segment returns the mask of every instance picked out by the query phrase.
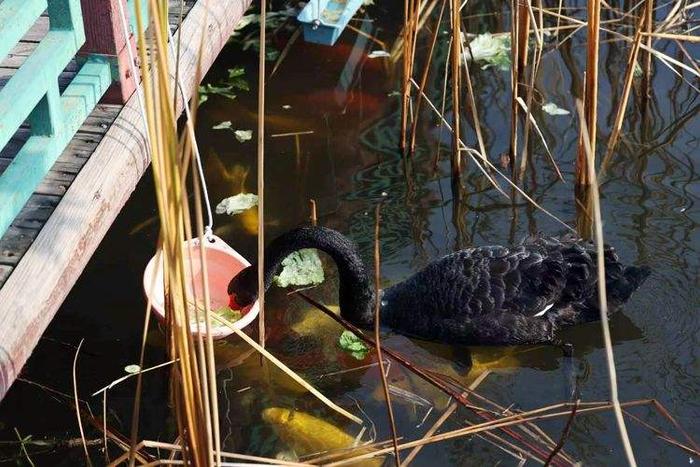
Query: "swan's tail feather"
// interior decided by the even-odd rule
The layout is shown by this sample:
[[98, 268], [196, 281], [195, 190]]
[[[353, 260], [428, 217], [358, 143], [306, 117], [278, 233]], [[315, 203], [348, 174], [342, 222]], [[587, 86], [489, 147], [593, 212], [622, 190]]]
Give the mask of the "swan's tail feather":
[[624, 271], [624, 275], [627, 281], [629, 282], [633, 289], [633, 291], [640, 287], [643, 282], [648, 278], [652, 271], [648, 266], [627, 266]]
[[617, 280], [610, 284], [608, 296], [612, 306], [618, 306], [627, 301], [630, 297], [641, 285], [651, 273], [651, 269], [646, 266], [626, 266]]

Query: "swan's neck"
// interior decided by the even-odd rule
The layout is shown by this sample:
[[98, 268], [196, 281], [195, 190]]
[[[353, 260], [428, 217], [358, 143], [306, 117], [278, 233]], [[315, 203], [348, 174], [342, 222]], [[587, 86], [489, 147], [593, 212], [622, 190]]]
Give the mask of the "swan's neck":
[[[373, 285], [370, 281], [366, 268], [358, 253], [355, 244], [338, 232], [324, 227], [303, 227], [289, 231], [276, 239], [267, 247], [265, 255], [265, 286], [268, 290], [281, 263], [289, 254], [300, 249], [313, 248], [323, 251], [331, 257], [337, 266], [339, 275], [339, 303], [342, 316], [355, 324], [362, 326], [370, 326], [373, 322], [375, 297]], [[255, 265], [250, 269], [257, 270]]]

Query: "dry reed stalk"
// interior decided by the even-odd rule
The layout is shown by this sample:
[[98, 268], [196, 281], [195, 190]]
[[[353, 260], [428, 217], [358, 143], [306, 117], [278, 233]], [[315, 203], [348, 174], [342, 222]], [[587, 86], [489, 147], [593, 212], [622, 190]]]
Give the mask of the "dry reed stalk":
[[424, 8], [425, 4], [423, 0], [407, 0], [405, 7], [407, 16], [403, 30], [404, 32], [402, 39], [404, 75], [402, 109], [401, 149], [405, 154], [409, 119], [410, 115], [411, 125], [415, 119], [412, 111], [411, 102], [411, 89], [410, 80], [413, 75], [417, 38], [418, 33], [422, 26], [431, 14], [436, 2], [428, 2], [427, 8]]
[[[221, 451], [217, 453], [223, 458], [240, 460], [274, 465], [298, 467], [309, 465], [307, 464], [264, 457], [234, 453], [225, 451]], [[183, 447], [179, 444], [161, 442], [159, 441], [145, 440], [138, 444], [142, 448], [147, 448], [156, 449], [173, 452], [181, 452]], [[117, 459], [112, 464], [118, 465]]]
[[[88, 466], [92, 466], [91, 459], [88, 450], [82, 422], [81, 413], [79, 409], [79, 400], [77, 382], [77, 363], [80, 350], [85, 339], [81, 339], [76, 350], [74, 357], [72, 369], [72, 373], [73, 393], [77, 419], [80, 435], [80, 437], [86, 460]], [[26, 458], [29, 458], [28, 454]]]
[[520, 25], [518, 0], [511, 0], [510, 4], [511, 10], [511, 29], [510, 33], [511, 37], [511, 110], [510, 132], [509, 163], [511, 171], [511, 175], [516, 182], [515, 162], [518, 150], [518, 121], [519, 109], [517, 101], [519, 90], [520, 77], [519, 73], [520, 67], [517, 65], [520, 63], [519, 54], [520, 49], [519, 42], [520, 36], [518, 29]]
[[400, 457], [398, 449], [397, 431], [389, 389], [380, 342], [380, 311], [381, 307], [380, 292], [380, 243], [379, 239], [380, 231], [380, 215], [381, 203], [376, 205], [375, 214], [374, 253], [375, 296], [374, 315], [374, 339], [380, 373], [386, 404], [388, 416], [390, 422], [394, 452], [395, 465], [399, 467], [400, 463]]
[[[524, 100], [518, 96], [517, 101], [521, 108], [525, 111], [528, 118], [527, 119], [532, 125], [539, 137], [545, 150], [545, 152], [550, 163], [557, 174], [558, 178], [562, 181], [565, 181], [556, 161], [553, 156], [544, 136], [530, 110], [530, 108]], [[521, 175], [525, 172], [521, 172]]]
[[[414, 447], [481, 433], [508, 426], [519, 425], [528, 422], [558, 418], [570, 415], [572, 403], [566, 402], [544, 407], [502, 418], [454, 430], [419, 440], [399, 444], [399, 450], [409, 449]], [[349, 464], [368, 459], [391, 452], [392, 448], [385, 448], [327, 464], [328, 467], [332, 467]], [[598, 403], [594, 406], [589, 406], [578, 411], [579, 414], [590, 414], [612, 409], [614, 404], [608, 403]], [[635, 400], [620, 404], [624, 407], [631, 407], [640, 405], [649, 404], [652, 400]], [[566, 407], [567, 410], [556, 412], [549, 411]]]
[[[587, 31], [587, 60], [584, 90], [585, 125], [588, 129], [587, 135], [582, 135], [587, 138], [593, 156], [592, 163], [595, 164], [597, 125], [597, 108], [599, 55], [600, 17], [600, 0], [590, 0], [587, 5], [588, 18]], [[580, 185], [587, 185], [591, 183], [588, 167], [589, 162], [586, 153], [585, 142], [580, 138], [578, 148], [576, 166], [576, 183]]]
[[[442, 96], [441, 103], [441, 110], [436, 112], [440, 115], [444, 115], [447, 101], [447, 89], [450, 61], [451, 49], [453, 41], [451, 36], [448, 42], [448, 47], [443, 74], [443, 82], [441, 96]], [[437, 172], [440, 156], [441, 146], [440, 141], [442, 137], [443, 126], [440, 125], [438, 141], [436, 143], [437, 146], [433, 163], [433, 171]], [[420, 87], [418, 91], [421, 98], [425, 98], [430, 106], [434, 107], [432, 103], [428, 100], [424, 91]]]
[[653, 32], [644, 31], [642, 34], [646, 37], [650, 37], [654, 38], [674, 40], [684, 41], [694, 43], [700, 42], [700, 36], [684, 34], [680, 34], [657, 32]]
[[601, 324], [605, 346], [612, 404], [617, 422], [626, 457], [630, 466], [636, 466], [636, 462], [627, 432], [618, 396], [617, 377], [608, 320], [608, 314], [604, 259], [604, 249], [601, 212], [597, 180], [594, 165], [594, 156], [593, 149], [589, 143], [591, 139], [589, 138], [587, 124], [583, 117], [583, 110], [581, 102], [577, 99], [577, 108], [581, 122], [584, 147], [587, 158], [588, 179], [590, 183], [594, 221], [595, 241], [597, 253], [598, 294]]
[[[209, 409], [209, 417], [211, 424], [215, 456], [214, 465], [221, 465], [221, 458], [219, 454], [221, 450], [221, 444], [216, 376], [215, 358], [212, 333], [210, 304], [211, 300], [209, 288], [206, 255], [206, 248], [200, 248], [200, 263], [202, 267], [202, 285], [204, 293], [204, 300], [206, 317], [205, 321], [206, 337], [206, 356], [200, 356], [207, 368], [202, 377], [207, 383], [206, 385], [209, 391], [205, 407]], [[195, 198], [195, 215], [198, 239], [201, 245], [205, 245], [208, 240], [205, 236], [203, 220], [201, 189], [197, 174], [193, 170], [192, 175]], [[193, 107], [197, 106], [197, 99], [193, 99]], [[190, 129], [194, 123], [189, 119]]]
[[454, 181], [458, 181], [461, 173], [460, 129], [460, 114], [461, 110], [460, 105], [461, 78], [460, 65], [462, 57], [461, 23], [460, 12], [460, 0], [451, 0], [452, 43], [451, 56], [452, 98], [453, 122], [452, 129], [452, 154], [451, 163], [452, 177]]
[[[487, 401], [497, 407], [498, 405], [474, 392], [472, 392], [458, 384], [459, 389], [456, 390], [445, 382], [450, 379], [442, 375], [437, 375], [414, 364], [400, 354], [390, 349], [384, 349], [385, 353], [397, 361], [407, 369], [422, 379], [456, 400], [465, 407], [476, 411], [480, 411], [486, 414], [490, 411], [470, 405], [464, 395], [465, 391], [466, 392]], [[360, 329], [340, 316], [334, 313], [322, 304], [301, 292], [296, 292], [306, 301], [346, 328], [354, 333], [369, 345], [374, 347], [374, 340]], [[527, 446], [542, 454], [542, 459], [546, 458], [547, 452], [530, 444]], [[526, 444], [528, 444], [511, 431], [510, 432], [507, 426], [502, 428], [505, 432]], [[500, 408], [500, 414], [508, 409]], [[523, 427], [519, 427], [525, 432], [529, 434]], [[550, 440], [553, 447], [554, 442]], [[542, 433], [543, 437], [548, 437]], [[563, 457], [568, 461], [567, 457]], [[482, 418], [487, 418], [482, 415]]]
[[374, 36], [356, 27], [349, 23], [346, 27], [347, 29], [351, 30], [361, 36], [365, 37], [379, 46], [382, 50], [386, 51], [387, 47], [386, 43], [380, 40]]
[[409, 7], [413, 0], [404, 0], [404, 16], [403, 39], [403, 75], [402, 80], [403, 84], [402, 89], [401, 125], [401, 127], [399, 147], [404, 152], [405, 146], [408, 118], [409, 105], [411, 90], [410, 91], [409, 79], [411, 75], [410, 69], [411, 65], [408, 51], [410, 48], [409, 38], [410, 34], [410, 27], [413, 23], [412, 16], [412, 9]]
[[503, 437], [491, 432], [487, 431], [482, 434], [475, 435], [492, 445], [493, 445], [502, 451], [515, 458], [516, 459], [521, 461], [520, 466], [524, 465], [528, 458], [541, 463], [542, 458], [523, 448], [507, 440]]
[[[518, 186], [513, 183], [511, 179], [504, 174], [494, 165], [487, 159], [483, 161], [488, 169], [489, 168], [504, 179], [506, 183], [510, 185], [516, 191], [535, 207], [560, 224], [570, 231], [574, 231], [570, 226], [553, 214], [544, 208]], [[494, 187], [502, 194], [509, 199], [508, 196], [493, 179], [481, 164], [481, 158], [477, 159], [474, 155], [475, 152], [478, 156], [478, 152], [469, 148], [460, 140], [460, 144], [462, 148], [472, 159], [481, 171], [491, 182]], [[441, 120], [443, 125], [452, 132], [452, 128], [440, 112], [424, 93], [423, 97], [433, 111]], [[417, 87], [417, 84], [413, 81], [414, 86]]]
[[[651, 87], [652, 59], [650, 52], [643, 55], [643, 61], [642, 68], [643, 74], [641, 83], [642, 95], [642, 108], [644, 113], [652, 91]], [[642, 30], [648, 34], [645, 37], [645, 44], [647, 49], [651, 49], [653, 38], [651, 35], [654, 30], [654, 0], [646, 0], [645, 4], [646, 6], [643, 16], [643, 25]]]
[[[409, 149], [410, 155], [415, 152], [416, 137], [423, 92], [426, 86], [432, 62], [435, 47], [438, 37], [447, 2], [447, 0], [442, 0], [442, 3], [437, 23], [431, 40], [431, 44], [428, 52], [427, 61], [421, 78], [421, 82], [418, 95], [416, 100], [411, 131]], [[410, 86], [410, 83], [404, 83], [409, 86]]]
[[311, 393], [323, 403], [327, 406], [341, 415], [358, 424], [362, 425], [363, 420], [337, 405], [321, 393], [278, 359], [264, 348], [243, 332], [236, 328], [234, 324], [219, 316], [213, 314], [213, 318], [220, 323], [230, 328], [233, 332], [286, 374], [292, 379]]
[[623, 409], [623, 414], [630, 418], [634, 421], [651, 431], [659, 438], [664, 441], [677, 447], [685, 451], [689, 454], [700, 458], [700, 450], [694, 448], [686, 445], [675, 440], [671, 438], [666, 434], [657, 428], [644, 421], [630, 412]]
[[513, 66], [517, 68], [517, 75], [522, 78], [524, 76], [528, 60], [528, 46], [530, 31], [530, 21], [529, 10], [531, 9], [530, 0], [516, 0], [517, 6], [515, 20], [517, 23], [517, 33], [515, 45], [517, 48], [517, 62], [513, 62]]
[[[471, 75], [466, 57], [466, 53], [462, 54], [464, 69], [465, 67], [465, 75], [467, 87], [467, 94], [474, 124], [474, 128], [477, 138], [477, 142], [479, 146], [479, 151], [483, 160], [487, 160], [487, 153], [481, 129], [481, 124], [476, 103], [476, 100], [471, 81]], [[422, 88], [420, 92], [422, 94]]]
[[259, 67], [258, 82], [258, 122], [257, 155], [258, 227], [257, 253], [258, 257], [258, 302], [259, 306], [258, 325], [259, 339], [261, 346], [265, 348], [265, 281], [264, 274], [265, 262], [264, 253], [265, 249], [264, 220], [264, 141], [265, 119], [265, 70], [266, 48], [266, 0], [261, 0], [260, 5]]
[[[190, 330], [191, 317], [187, 307], [189, 292], [186, 282], [187, 270], [183, 245], [186, 237], [191, 237], [191, 222], [184, 181], [191, 161], [192, 141], [188, 132], [178, 141], [173, 105], [175, 96], [171, 83], [168, 43], [167, 4], [150, 0], [149, 5], [152, 19], [150, 64], [147, 56], [144, 34], [139, 35], [139, 50], [144, 68], [149, 65], [153, 73], [142, 73], [149, 144], [151, 148], [154, 179], [160, 220], [166, 297], [166, 339], [169, 356], [178, 363], [172, 370], [170, 384], [178, 430], [185, 446], [182, 460], [200, 465], [212, 465], [213, 437], [218, 437], [218, 411], [211, 395], [216, 396], [215, 380], [211, 372], [213, 368], [213, 348], [210, 341], [206, 349], [201, 334], [195, 341]], [[134, 448], [138, 426], [136, 421], [132, 426], [132, 446], [128, 454], [130, 466], [135, 464]], [[136, 0], [137, 24], [140, 31], [145, 30], [141, 16], [140, 1]], [[208, 330], [210, 319], [209, 300], [204, 303]], [[202, 232], [201, 209], [200, 205], [198, 224]], [[194, 307], [195, 318], [199, 314], [198, 307]], [[205, 282], [205, 299], [209, 299]], [[193, 133], [191, 120], [189, 130]]]
[[[136, 463], [137, 453], [135, 447], [138, 437], [138, 431], [140, 416], [140, 406], [142, 390], [142, 378], [139, 373], [137, 379], [130, 431], [131, 435], [128, 453], [128, 461], [130, 467]], [[136, 0], [135, 5], [137, 27], [138, 31], [137, 38], [140, 61], [143, 68], [148, 63], [145, 39], [146, 30], [141, 13], [141, 0]], [[146, 140], [151, 154], [155, 151], [154, 141], [155, 137], [152, 133], [155, 124], [152, 113], [146, 113], [144, 103], [140, 96], [140, 89], [136, 91], [138, 96], [147, 136]], [[150, 318], [150, 312], [151, 302], [149, 298], [146, 308], [139, 363], [142, 368], [144, 360], [147, 335]], [[149, 72], [141, 72], [141, 76], [144, 87], [144, 99], [147, 92], [151, 89], [145, 90], [145, 84], [150, 82], [151, 77]], [[161, 262], [162, 242], [162, 232], [159, 236], [156, 260]], [[163, 206], [160, 194], [156, 191], [156, 200], [160, 213]], [[124, 13], [121, 9], [123, 26], [126, 27]], [[150, 286], [153, 291], [155, 287], [155, 275]], [[154, 167], [154, 178], [156, 172]]]
[[637, 26], [634, 38], [628, 59], [624, 80], [623, 93], [620, 99], [611, 134], [609, 138], [606, 153], [601, 164], [600, 173], [600, 177], [602, 178], [618, 141], [622, 127], [629, 97], [633, 83], [634, 73], [641, 42], [643, 29], [643, 23], [646, 22], [646, 12], [644, 12]]
[[687, 432], [680, 424], [662, 404], [657, 400], [653, 398], [652, 403], [657, 411], [661, 413], [666, 419], [670, 421], [675, 428], [684, 436], [689, 443], [695, 450], [700, 451], [700, 447], [698, 444]]
[[[518, 53], [521, 63], [521, 69], [517, 75], [522, 78], [525, 73], [525, 68], [527, 64], [528, 43], [529, 35], [529, 25], [531, 20], [536, 42], [533, 59], [530, 69], [529, 81], [527, 83], [527, 102], [525, 110], [526, 115], [523, 133], [523, 147], [520, 162], [520, 170], [515, 179], [516, 184], [524, 178], [529, 156], [529, 145], [530, 127], [534, 119], [531, 112], [536, 78], [538, 72], [544, 45], [544, 40], [542, 31], [543, 25], [543, 16], [541, 10], [541, 5], [539, 5], [539, 26], [537, 23], [529, 0], [521, 0], [520, 4], [525, 3], [525, 12], [519, 12], [519, 16], [525, 14], [526, 21], [519, 20], [519, 34], [522, 48], [522, 43], [526, 44], [523, 50]], [[550, 160], [554, 161], [545, 142], [544, 144], [550, 157]], [[535, 123], [535, 125], [544, 143], [544, 138]], [[516, 99], [520, 105], [522, 100], [519, 96]], [[524, 35], [522, 30], [528, 27]], [[562, 178], [560, 173], [557, 174]]]
[[272, 78], [285, 58], [286, 58], [291, 48], [300, 36], [302, 31], [302, 27], [300, 25], [292, 34], [289, 39], [280, 53], [270, 73], [270, 78]]
[[[422, 437], [425, 438], [432, 436], [456, 410], [459, 405], [454, 401], [441, 415], [438, 419]], [[418, 454], [422, 448], [422, 446], [416, 446], [401, 463], [401, 467], [407, 467], [410, 463]], [[469, 389], [470, 391], [474, 391], [491, 372], [490, 370], [486, 370], [474, 381], [470, 384]], [[469, 396], [468, 392], [464, 396], [466, 401]]]
[[697, 73], [700, 74], [700, 66], [698, 66], [698, 63], [694, 57], [690, 54], [686, 48], [682, 43], [681, 40], [685, 40], [683, 39], [674, 39], [675, 42], [678, 47], [686, 58], [691, 64], [694, 68]]
[[549, 466], [563, 446], [571, 431], [576, 414], [578, 408], [580, 404], [580, 399], [577, 399], [574, 404], [571, 410], [571, 413], [561, 434], [560, 438], [558, 442], [545, 461], [544, 466], [545, 467]]

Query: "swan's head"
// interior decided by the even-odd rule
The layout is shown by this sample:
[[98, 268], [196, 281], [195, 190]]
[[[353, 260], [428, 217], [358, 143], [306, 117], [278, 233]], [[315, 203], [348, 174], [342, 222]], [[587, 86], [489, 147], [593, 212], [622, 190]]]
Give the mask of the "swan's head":
[[243, 270], [231, 280], [228, 286], [229, 303], [229, 307], [233, 309], [242, 309], [254, 303], [257, 299], [257, 269], [250, 266]]

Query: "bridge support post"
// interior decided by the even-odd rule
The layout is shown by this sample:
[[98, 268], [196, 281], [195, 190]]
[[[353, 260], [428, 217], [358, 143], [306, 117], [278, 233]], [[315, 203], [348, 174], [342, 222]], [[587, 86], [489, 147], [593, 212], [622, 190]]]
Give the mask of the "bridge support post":
[[[109, 59], [112, 66], [112, 76], [114, 83], [103, 97], [102, 102], [116, 104], [125, 104], [135, 91], [138, 77], [132, 76], [131, 67], [129, 61], [128, 46], [132, 49], [134, 59], [137, 60], [136, 45], [136, 38], [129, 18], [131, 9], [127, 4], [127, 0], [81, 0], [84, 22], [86, 41], [78, 53], [84, 61], [88, 56], [97, 54]], [[129, 40], [125, 40], [119, 8], [123, 8], [126, 19]], [[140, 67], [136, 66], [137, 72]]]

